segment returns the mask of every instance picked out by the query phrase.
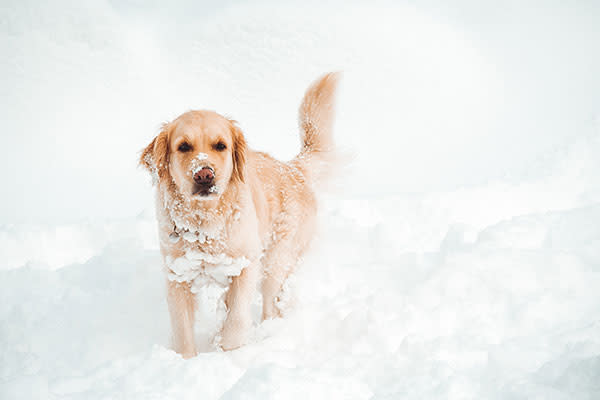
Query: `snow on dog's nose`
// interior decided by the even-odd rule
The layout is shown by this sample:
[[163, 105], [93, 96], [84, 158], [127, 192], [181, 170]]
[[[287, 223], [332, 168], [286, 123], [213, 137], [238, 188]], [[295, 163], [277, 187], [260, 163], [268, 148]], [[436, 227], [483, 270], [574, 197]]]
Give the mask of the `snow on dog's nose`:
[[202, 167], [202, 168], [196, 171], [193, 176], [194, 181], [198, 184], [203, 185], [208, 185], [213, 183], [214, 177], [214, 172], [212, 168], [208, 167]]

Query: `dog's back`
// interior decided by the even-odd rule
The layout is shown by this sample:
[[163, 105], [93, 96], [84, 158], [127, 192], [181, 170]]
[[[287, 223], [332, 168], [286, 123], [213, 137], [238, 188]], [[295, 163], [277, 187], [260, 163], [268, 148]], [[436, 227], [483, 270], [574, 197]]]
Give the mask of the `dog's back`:
[[299, 119], [300, 137], [302, 146], [298, 155], [289, 162], [282, 162], [265, 153], [252, 151], [248, 156], [247, 171], [257, 213], [264, 223], [261, 230], [263, 234], [267, 236], [263, 242], [270, 242], [274, 238], [280, 241], [284, 236], [294, 233], [299, 247], [304, 248], [312, 235], [316, 210], [315, 192], [320, 184], [330, 175], [336, 157], [333, 135], [334, 103], [336, 87], [339, 79], [339, 73], [328, 73], [314, 82], [307, 90], [299, 109]]
[[329, 176], [335, 159], [335, 153], [333, 137], [334, 97], [339, 74], [330, 72], [313, 83], [306, 92], [299, 110], [299, 124], [302, 147], [300, 153], [293, 159], [286, 163], [277, 160], [265, 153], [251, 151], [247, 158], [246, 172], [247, 182], [250, 186], [259, 226], [259, 231], [264, 250], [262, 262], [264, 274], [263, 287], [263, 318], [268, 319], [280, 315], [282, 288], [284, 281], [295, 268], [314, 235], [317, 211], [316, 190], [325, 178]]

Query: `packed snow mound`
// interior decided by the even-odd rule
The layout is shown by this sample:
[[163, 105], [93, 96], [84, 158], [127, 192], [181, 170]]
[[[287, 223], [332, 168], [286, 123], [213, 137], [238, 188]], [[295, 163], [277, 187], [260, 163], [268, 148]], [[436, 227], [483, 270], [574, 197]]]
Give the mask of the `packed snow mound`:
[[542, 179], [501, 182], [437, 193], [357, 196], [338, 194], [322, 195], [321, 229], [301, 268], [289, 283], [297, 305], [285, 318], [260, 323], [260, 297], [253, 306], [255, 323], [250, 344], [232, 352], [220, 352], [211, 342], [223, 313], [216, 301], [221, 293], [200, 289], [197, 337], [201, 353], [187, 362], [170, 349], [170, 329], [165, 297], [165, 276], [161, 264], [154, 218], [150, 211], [132, 219], [60, 226], [5, 226], [0, 229], [0, 247], [6, 252], [0, 270], [0, 392], [3, 398], [137, 399], [154, 398], [252, 399], [311, 398], [385, 399], [398, 398], [496, 398], [595, 399], [600, 393], [600, 222], [599, 138], [595, 136], [574, 144], [557, 165], [548, 165], [549, 174]]
[[6, 255], [0, 266], [0, 388], [1, 398], [138, 399], [216, 399], [345, 398], [349, 399], [436, 398], [493, 398], [596, 399], [600, 394], [600, 222], [599, 138], [595, 136], [574, 144], [543, 179], [500, 182], [437, 193], [357, 196], [338, 194], [322, 195], [321, 230], [298, 273], [288, 283], [297, 305], [285, 318], [260, 323], [260, 297], [253, 306], [255, 324], [250, 344], [232, 352], [221, 352], [211, 342], [223, 313], [216, 301], [222, 292], [201, 289], [198, 294], [200, 303], [196, 334], [201, 354], [188, 361], [171, 351], [169, 320], [165, 299], [165, 281], [152, 212], [134, 218], [100, 223], [57, 226], [5, 226], [0, 229], [0, 247]]
[[[460, 218], [461, 208], [478, 204], [481, 189], [411, 198], [394, 197], [370, 202], [357, 198], [326, 197], [322, 211], [322, 228], [313, 248], [290, 284], [298, 301], [295, 310], [285, 318], [260, 323], [258, 303], [255, 308], [255, 325], [251, 344], [231, 352], [220, 352], [209, 344], [209, 330], [218, 322], [212, 298], [202, 291], [199, 299], [206, 311], [200, 317], [198, 339], [204, 352], [188, 362], [169, 349], [169, 321], [164, 295], [165, 278], [156, 247], [133, 237], [112, 239], [87, 261], [53, 270], [35, 262], [0, 272], [1, 391], [3, 398], [136, 399], [222, 399], [339, 398], [356, 399], [429, 398], [498, 398], [595, 399], [600, 393], [600, 223], [600, 201], [560, 210], [505, 216], [485, 226], [475, 227]], [[155, 228], [149, 215], [122, 222], [120, 226], [143, 227], [152, 236]], [[400, 225], [402, 218], [421, 213], [425, 207], [432, 212]], [[385, 219], [390, 210], [400, 207], [395, 215]], [[489, 205], [492, 214], [496, 212], [493, 201]]]

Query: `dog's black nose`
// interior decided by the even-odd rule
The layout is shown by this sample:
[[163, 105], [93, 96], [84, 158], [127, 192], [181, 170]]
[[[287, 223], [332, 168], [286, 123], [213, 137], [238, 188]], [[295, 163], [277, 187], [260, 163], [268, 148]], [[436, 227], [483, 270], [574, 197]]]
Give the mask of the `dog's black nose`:
[[214, 179], [214, 172], [212, 168], [208, 167], [203, 167], [203, 168], [199, 170], [194, 174], [193, 178], [196, 183], [199, 184], [203, 185], [212, 184], [212, 183]]

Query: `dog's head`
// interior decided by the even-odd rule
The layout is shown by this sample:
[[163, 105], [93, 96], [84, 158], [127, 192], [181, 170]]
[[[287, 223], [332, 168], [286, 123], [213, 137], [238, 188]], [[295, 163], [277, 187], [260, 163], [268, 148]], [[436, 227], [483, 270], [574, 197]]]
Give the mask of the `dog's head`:
[[183, 114], [173, 121], [164, 125], [162, 130], [143, 151], [140, 158], [140, 164], [157, 175], [160, 182], [174, 182], [181, 194], [192, 200], [206, 200], [217, 199], [230, 185], [244, 181], [244, 170], [246, 143], [242, 133], [235, 122], [211, 111], [191, 111]]

